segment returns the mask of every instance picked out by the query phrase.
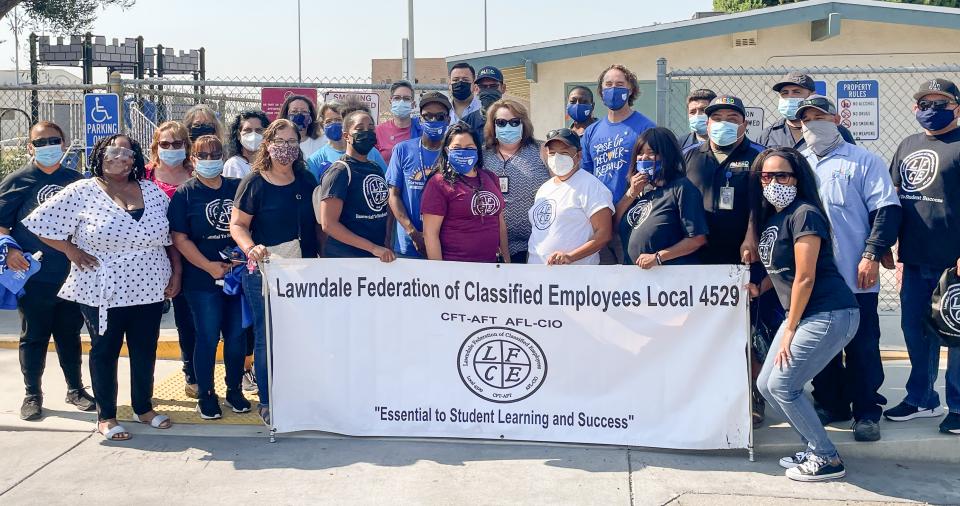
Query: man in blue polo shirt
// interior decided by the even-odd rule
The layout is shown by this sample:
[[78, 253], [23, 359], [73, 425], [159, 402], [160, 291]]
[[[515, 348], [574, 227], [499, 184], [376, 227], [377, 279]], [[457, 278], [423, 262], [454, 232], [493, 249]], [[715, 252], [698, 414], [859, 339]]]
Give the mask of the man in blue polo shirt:
[[820, 196], [827, 211], [832, 229], [836, 264], [847, 285], [854, 293], [860, 308], [860, 323], [856, 335], [846, 346], [813, 380], [814, 392], [818, 415], [824, 424], [848, 420], [852, 409], [854, 436], [857, 441], [875, 441], [881, 439], [879, 422], [886, 400], [879, 392], [884, 376], [879, 347], [880, 332], [878, 308], [880, 260], [896, 242], [902, 215], [900, 204], [884, 160], [862, 147], [845, 142], [838, 128], [840, 120], [835, 104], [825, 96], [811, 95], [800, 103], [797, 114], [802, 123], [802, 132], [805, 142], [804, 154], [817, 176]]

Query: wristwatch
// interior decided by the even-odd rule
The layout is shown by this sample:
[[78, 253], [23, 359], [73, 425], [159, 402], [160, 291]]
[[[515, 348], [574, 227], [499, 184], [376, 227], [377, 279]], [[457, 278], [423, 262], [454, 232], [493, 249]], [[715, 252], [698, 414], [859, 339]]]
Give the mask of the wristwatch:
[[872, 253], [868, 252], [864, 252], [863, 254], [862, 252], [862, 258], [871, 261], [879, 261], [879, 257], [876, 255]]

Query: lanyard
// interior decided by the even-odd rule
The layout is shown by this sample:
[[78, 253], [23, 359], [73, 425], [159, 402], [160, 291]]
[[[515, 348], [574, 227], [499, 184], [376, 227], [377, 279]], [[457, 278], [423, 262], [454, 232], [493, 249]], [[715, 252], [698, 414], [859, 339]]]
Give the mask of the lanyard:
[[418, 152], [420, 167], [419, 171], [421, 176], [421, 180], [426, 184], [427, 175], [426, 166], [424, 162], [423, 155], [424, 145], [423, 147], [422, 138], [418, 143], [419, 147]]

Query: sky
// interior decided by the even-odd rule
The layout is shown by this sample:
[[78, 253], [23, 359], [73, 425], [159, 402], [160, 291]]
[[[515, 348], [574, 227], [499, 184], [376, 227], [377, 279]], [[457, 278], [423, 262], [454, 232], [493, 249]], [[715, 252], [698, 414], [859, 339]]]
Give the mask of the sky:
[[[102, 10], [90, 32], [108, 39], [143, 36], [147, 46], [163, 45], [178, 50], [206, 47], [208, 78], [296, 78], [298, 70], [297, 26], [297, 0], [138, 0], [132, 8], [124, 10], [115, 7]], [[354, 0], [343, 3], [325, 0], [302, 0], [300, 4], [303, 77], [369, 76], [371, 58], [401, 58], [401, 39], [407, 36], [407, 0]], [[613, 13], [608, 7], [619, 4], [584, 0], [487, 0], [488, 48], [493, 49], [689, 19], [695, 11], [712, 11], [712, 0], [688, 0], [621, 2], [626, 13]], [[484, 50], [483, 1], [443, 0], [414, 0], [416, 57], [442, 57]], [[6, 18], [0, 25], [0, 69], [13, 69], [14, 43]], [[28, 43], [21, 39], [21, 69], [28, 68]], [[95, 80], [105, 79], [105, 69], [95, 71]]]

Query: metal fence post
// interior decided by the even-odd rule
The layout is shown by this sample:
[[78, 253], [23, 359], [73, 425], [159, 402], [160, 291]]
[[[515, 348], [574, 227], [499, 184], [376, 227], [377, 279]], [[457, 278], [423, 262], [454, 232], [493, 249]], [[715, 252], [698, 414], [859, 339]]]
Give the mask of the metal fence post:
[[660, 57], [657, 61], [656, 88], [656, 124], [662, 126], [666, 126], [667, 116], [667, 103], [669, 88], [666, 74], [667, 62], [666, 58]]
[[[140, 80], [144, 79], [145, 60], [144, 47], [144, 41], [143, 36], [137, 36], [137, 62], [135, 67], [134, 78]], [[143, 100], [142, 85], [137, 86], [136, 100], [138, 107], [142, 108]]]
[[[156, 58], [156, 74], [157, 78], [164, 78], [164, 49], [163, 45], [157, 45], [156, 50], [157, 51]], [[156, 102], [157, 118], [157, 123], [163, 123], [166, 119], [166, 109], [164, 103], [163, 95], [158, 93]], [[156, 90], [161, 91], [163, 90], [163, 85], [158, 85]]]
[[[199, 78], [201, 82], [206, 82], [205, 55], [205, 48], [201, 47], [199, 50]], [[206, 86], [201, 84], [199, 91], [200, 99], [199, 98], [200, 103], [205, 103], [205, 98]]]
[[122, 131], [126, 131], [124, 119], [124, 110], [123, 106], [124, 100], [124, 95], [121, 80], [121, 73], [118, 71], [114, 71], [110, 73], [108, 80], [108, 91], [117, 94], [118, 96], [120, 106], [118, 111], [120, 124]]
[[[30, 53], [30, 69], [31, 85], [37, 86], [39, 79], [39, 74], [37, 49], [38, 37], [35, 33], [31, 33], [29, 37]], [[35, 88], [30, 91], [30, 125], [36, 124], [39, 120], [39, 97], [38, 90]]]
[[84, 36], [82, 49], [83, 65], [83, 84], [93, 84], [93, 53], [92, 34], [88, 31]]

